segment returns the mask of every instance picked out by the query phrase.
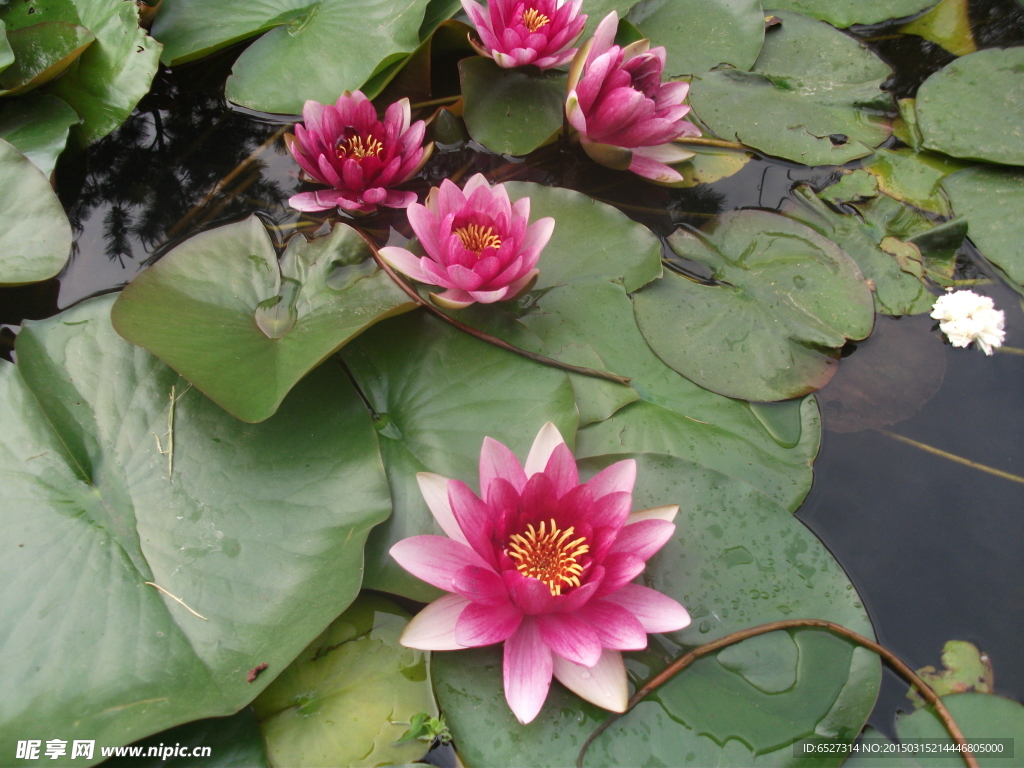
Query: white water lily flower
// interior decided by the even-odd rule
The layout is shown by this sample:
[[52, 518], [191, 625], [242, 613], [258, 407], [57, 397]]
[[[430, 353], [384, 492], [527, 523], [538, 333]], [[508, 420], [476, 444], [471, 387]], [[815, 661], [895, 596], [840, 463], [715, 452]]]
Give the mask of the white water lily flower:
[[930, 316], [939, 321], [940, 330], [947, 336], [953, 346], [966, 347], [972, 342], [977, 342], [978, 347], [987, 355], [991, 355], [993, 347], [1001, 346], [1005, 337], [1004, 324], [1004, 312], [995, 308], [991, 298], [979, 295], [969, 290], [962, 290], [940, 296], [935, 303]]

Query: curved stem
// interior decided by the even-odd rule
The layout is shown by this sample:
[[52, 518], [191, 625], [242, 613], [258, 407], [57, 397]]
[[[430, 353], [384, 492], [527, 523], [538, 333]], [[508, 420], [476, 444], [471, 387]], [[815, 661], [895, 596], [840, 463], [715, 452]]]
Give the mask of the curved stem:
[[628, 701], [626, 711], [612, 715], [593, 731], [584, 743], [577, 758], [577, 768], [582, 768], [585, 754], [590, 744], [623, 715], [627, 713], [648, 695], [698, 659], [746, 639], [770, 632], [794, 628], [820, 628], [842, 636], [876, 653], [911, 684], [933, 708], [952, 738], [959, 746], [961, 755], [968, 768], [979, 768], [976, 758], [970, 750], [963, 734], [936, 692], [892, 652], [870, 639], [832, 622], [816, 619], [795, 619], [774, 622], [738, 631], [699, 647], [678, 658], [664, 670], [647, 681]]
[[365, 234], [359, 231], [368, 246], [376, 262], [401, 289], [417, 304], [454, 327], [487, 343], [547, 366], [586, 376], [607, 380], [628, 387], [631, 378], [604, 371], [571, 365], [548, 357], [519, 348], [491, 335], [467, 325], [449, 316], [424, 299], [402, 279], [391, 268], [380, 256], [378, 248]]

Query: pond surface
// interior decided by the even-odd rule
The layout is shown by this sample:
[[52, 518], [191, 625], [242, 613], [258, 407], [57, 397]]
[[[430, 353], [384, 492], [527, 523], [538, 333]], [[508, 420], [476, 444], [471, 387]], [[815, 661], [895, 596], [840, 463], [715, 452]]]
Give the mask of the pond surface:
[[[990, 656], [997, 693], [1024, 700], [1024, 656], [1019, 652], [1024, 625], [1024, 317], [1018, 295], [998, 282], [991, 267], [968, 245], [959, 255], [958, 278], [981, 280], [976, 290], [991, 296], [1006, 315], [1006, 345], [991, 357], [947, 345], [927, 315], [897, 319], [878, 316], [875, 333], [865, 342], [847, 347], [837, 376], [819, 395], [825, 429], [811, 493], [797, 514], [835, 553], [863, 597], [880, 640], [914, 668], [938, 664], [942, 645], [950, 639], [970, 640]], [[59, 278], [27, 287], [0, 289], [0, 324], [49, 316], [91, 295], [117, 289], [175, 244], [201, 230], [258, 212], [282, 243], [293, 230], [314, 232], [322, 222], [297, 216], [285, 203], [299, 186], [295, 164], [284, 150], [281, 134], [290, 121], [231, 110], [222, 100], [223, 82], [236, 52], [230, 51], [212, 61], [161, 73], [136, 115], [118, 131], [84, 153], [65, 152], [57, 169], [57, 187], [77, 234], [71, 262]], [[436, 153], [415, 189], [423, 193], [431, 181], [483, 171], [499, 182], [513, 178], [571, 187], [612, 204], [664, 237], [681, 224], [699, 226], [715, 214], [738, 208], [782, 208], [796, 183], [809, 182], [818, 189], [838, 177], [835, 169], [811, 168], [757, 157], [729, 179], [689, 189], [669, 189], [598, 167], [571, 149], [555, 146], [538, 151], [529, 166], [465, 146]], [[898, 97], [912, 95], [922, 80], [954, 58], [938, 46], [880, 27], [856, 32], [897, 70], [889, 86]], [[979, 47], [1024, 44], [1024, 9], [1012, 1], [972, 3], [972, 22]], [[889, 673], [870, 723], [889, 734], [896, 709], [908, 709], [905, 684]], [[384, 239], [404, 216], [366, 221]], [[12, 335], [5, 331], [0, 341], [9, 357]]]

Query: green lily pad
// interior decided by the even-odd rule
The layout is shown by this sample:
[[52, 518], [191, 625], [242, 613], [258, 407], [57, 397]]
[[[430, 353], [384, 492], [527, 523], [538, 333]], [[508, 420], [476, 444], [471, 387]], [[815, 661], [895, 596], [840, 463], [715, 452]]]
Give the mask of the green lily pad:
[[324, 367], [305, 379], [273, 419], [257, 427], [235, 420], [148, 353], [120, 339], [108, 322], [113, 296], [84, 302], [48, 320], [24, 323], [16, 344], [18, 366], [0, 361], [0, 461], [6, 479], [0, 497], [0, 577], [9, 587], [0, 599], [0, 626], [4, 626], [0, 682], [6, 692], [0, 722], [0, 751], [14, 755], [16, 737], [38, 730], [68, 739], [93, 739], [101, 745], [120, 745], [186, 721], [234, 713], [266, 687], [357, 595], [362, 575], [363, 544], [370, 528], [388, 516], [391, 506], [377, 443], [366, 409], [340, 368]]
[[[942, 655], [942, 670], [938, 671], [930, 665], [918, 670], [917, 674], [941, 696], [972, 691], [980, 693], [993, 693], [994, 673], [990, 659], [971, 642], [952, 640], [944, 644]], [[926, 702], [913, 686], [907, 694], [916, 708], [925, 706]]]
[[773, 4], [776, 9], [795, 11], [816, 19], [827, 22], [838, 28], [844, 28], [857, 24], [874, 24], [888, 20], [911, 16], [935, 4], [936, 0], [776, 0]]
[[969, 0], [941, 0], [937, 5], [920, 17], [901, 27], [899, 31], [905, 34], [913, 34], [935, 43], [956, 56], [962, 56], [975, 52], [977, 48], [971, 29], [969, 10]]
[[0, 72], [0, 95], [15, 96], [45, 84], [62, 74], [95, 41], [95, 35], [89, 30], [79, 25], [60, 21], [50, 21], [7, 31], [7, 40], [15, 55], [15, 62]]
[[679, 188], [691, 188], [700, 184], [710, 184], [733, 175], [746, 166], [753, 156], [752, 152], [733, 150], [710, 150], [696, 146], [691, 148], [695, 153], [693, 157], [673, 167], [684, 177], [682, 181], [669, 183], [664, 185]]
[[115, 304], [111, 321], [122, 336], [154, 353], [226, 410], [245, 421], [258, 422], [271, 416], [295, 384], [330, 355], [375, 322], [415, 306], [384, 272], [378, 269], [363, 238], [349, 226], [338, 223], [330, 235], [307, 243], [302, 235], [294, 236], [279, 264], [270, 237], [260, 220], [254, 216], [244, 221], [208, 231], [182, 243], [131, 282]]
[[709, 267], [716, 283], [711, 286], [671, 273], [636, 294], [634, 301], [637, 323], [648, 344], [665, 363], [699, 385], [725, 396], [762, 401], [781, 400], [801, 396], [824, 386], [835, 372], [839, 349], [849, 340], [863, 339], [871, 332], [874, 316], [872, 295], [856, 263], [835, 244], [793, 219], [762, 211], [748, 210], [722, 214], [697, 233], [679, 229], [668, 240], [676, 254]]
[[86, 144], [97, 141], [121, 125], [133, 111], [141, 98], [147, 94], [158, 69], [161, 45], [139, 27], [139, 12], [136, 4], [103, 0], [74, 0], [82, 24], [96, 35], [95, 43], [73, 64], [64, 76], [46, 89], [72, 106], [82, 118], [82, 126], [75, 131], [81, 143]]
[[[941, 185], [950, 199], [956, 215], [967, 217], [969, 225], [969, 237], [987, 258], [998, 267], [1018, 286], [1024, 286], [1024, 251], [1020, 248], [1024, 238], [1024, 222], [1021, 217], [1010, 213], [1024, 208], [1024, 172], [988, 166], [980, 166], [960, 171], [946, 178]], [[1023, 293], [1024, 288], [1017, 287]]]
[[[917, 314], [930, 310], [935, 299], [920, 279], [902, 269], [892, 255], [881, 249], [880, 244], [885, 237], [896, 234], [885, 227], [865, 220], [862, 215], [838, 213], [823, 203], [808, 186], [801, 186], [794, 190], [794, 198], [801, 206], [785, 209], [787, 213], [839, 245], [858, 264], [864, 277], [872, 282], [876, 310], [889, 315]], [[887, 201], [886, 207], [893, 206], [902, 211], [905, 207], [891, 198], [883, 196], [875, 199], [876, 203]], [[904, 237], [908, 233], [898, 232]], [[928, 221], [926, 229], [932, 226]]]
[[79, 116], [67, 103], [50, 94], [30, 94], [18, 99], [0, 102], [0, 136], [25, 156], [48, 177], [53, 171], [57, 158], [65, 148], [70, 127], [80, 122]]
[[524, 460], [540, 427], [552, 420], [571, 444], [578, 417], [570, 384], [564, 372], [541, 365], [478, 340], [420, 311], [378, 325], [345, 347], [341, 355], [376, 414], [381, 451], [392, 492], [395, 515], [374, 530], [366, 547], [365, 586], [424, 601], [432, 600], [441, 593], [402, 570], [387, 552], [398, 540], [424, 533], [442, 534], [422, 498], [415, 476], [419, 472], [432, 472], [478, 485], [479, 452], [485, 436], [496, 437]]
[[428, 0], [278, 0], [256, 4], [201, 0], [179, 0], [163, 9], [153, 24], [152, 35], [166, 45], [161, 60], [172, 65], [205, 56], [241, 40], [266, 32], [239, 57], [226, 84], [226, 96], [234, 103], [261, 111], [298, 114], [307, 98], [332, 104], [343, 90], [359, 89], [378, 69], [378, 65], [390, 57], [412, 52], [420, 42], [419, 32]]
[[[607, 418], [591, 422], [578, 431], [577, 456], [650, 451], [680, 456], [751, 484], [794, 511], [810, 488], [810, 464], [816, 453], [821, 429], [813, 397], [787, 410], [770, 429], [747, 404], [704, 390], [667, 366], [653, 353], [638, 330], [628, 292], [636, 291], [661, 275], [660, 242], [648, 229], [627, 219], [620, 211], [576, 192], [526, 183], [507, 183], [511, 198], [530, 194], [533, 217], [554, 216], [557, 222], [552, 238], [540, 257], [538, 284], [516, 301], [458, 311], [459, 319], [525, 349], [568, 362], [587, 365], [629, 377], [639, 399], [614, 409]], [[598, 413], [606, 402], [591, 402], [586, 389], [575, 389], [581, 415]], [[598, 357], [601, 367], [575, 357], [583, 347]], [[615, 384], [594, 380], [594, 386], [627, 389]], [[584, 377], [571, 375], [574, 385]]]
[[891, 134], [887, 119], [893, 103], [890, 96], [879, 89], [891, 70], [858, 42], [826, 24], [789, 12], [778, 12], [783, 24], [769, 31], [752, 72], [727, 70], [705, 73], [694, 79], [689, 98], [697, 115], [716, 135], [739, 141], [767, 153], [809, 165], [842, 164], [867, 155]]
[[503, 68], [489, 58], [477, 56], [465, 59], [458, 64], [465, 107], [466, 126], [472, 138], [490, 150], [502, 154], [525, 155], [543, 144], [562, 127], [566, 89], [566, 73], [558, 70], [541, 71], [533, 67]]
[[877, 196], [879, 192], [879, 181], [877, 177], [865, 170], [858, 169], [845, 172], [838, 182], [824, 189], [819, 196], [822, 199], [835, 204], [847, 202], [859, 202]]
[[411, 615], [394, 604], [378, 596], [362, 595], [294, 660], [253, 703], [272, 764], [279, 766], [360, 766], [401, 765], [415, 761], [424, 755], [430, 745], [414, 740], [397, 745], [415, 715], [422, 712], [436, 717], [437, 709], [429, 680], [429, 653], [401, 647], [398, 640]]
[[701, 73], [723, 64], [747, 71], [755, 62], [764, 40], [764, 16], [760, 0], [640, 0], [629, 13], [627, 19], [651, 40], [652, 45], [665, 47], [667, 56], [665, 74], [669, 76]]
[[0, 139], [0, 240], [0, 285], [20, 284], [45, 280], [58, 274], [68, 259], [72, 243], [71, 227], [61, 204], [43, 173], [26, 157], [6, 141]]
[[[742, 628], [781, 619], [804, 617], [827, 618], [871, 637], [872, 631], [867, 615], [843, 571], [821, 543], [784, 509], [745, 483], [679, 458], [639, 453], [634, 509], [678, 502], [677, 534], [648, 564], [643, 582], [682, 601], [694, 618], [687, 630], [667, 636], [651, 636], [648, 651], [627, 654], [627, 667], [635, 683], [658, 671], [681, 650], [705, 643]], [[880, 678], [879, 659], [839, 638], [816, 630], [774, 634], [742, 644], [696, 662], [610, 728], [590, 747], [583, 765], [745, 765], [790, 763], [793, 740], [815, 734], [852, 739], [859, 731], [874, 702]], [[470, 765], [507, 766], [564, 766], [574, 764], [582, 742], [609, 714], [579, 699], [554, 682], [545, 707], [533, 723], [522, 727], [508, 709], [502, 693], [500, 648], [488, 648], [432, 654], [435, 691], [463, 758]], [[589, 473], [622, 456], [591, 459], [582, 464]]]
[[[970, 692], [943, 696], [942, 701], [970, 744], [978, 740], [1003, 739], [1012, 740], [1015, 759], [1024, 737], [1024, 706], [1015, 701], [991, 694]], [[905, 757], [897, 756], [885, 760], [886, 764], [899, 768], [956, 768], [964, 763], [946, 729], [930, 708], [897, 717], [896, 730], [901, 741], [921, 739], [935, 740], [936, 752]], [[991, 768], [1010, 764], [1018, 759], [1007, 760], [1011, 743], [1003, 742], [1003, 754], [996, 752], [975, 752], [980, 767]], [[866, 768], [879, 765], [878, 754], [854, 754], [843, 765], [854, 768]], [[872, 727], [865, 730], [865, 738], [870, 738], [883, 748], [891, 742]]]
[[1003, 49], [987, 49], [959, 58], [929, 77], [918, 89], [916, 101], [916, 112], [925, 147], [953, 156], [1012, 165], [1024, 165], [1024, 47]]
[[864, 169], [876, 177], [879, 190], [893, 198], [930, 212], [949, 218], [953, 214], [941, 187], [941, 182], [946, 176], [967, 166], [964, 162], [927, 152], [916, 153], [911, 149], [900, 149], [896, 150], [880, 149], [864, 162]]
[[[131, 746], [144, 748], [144, 757], [114, 757], [103, 763], [108, 768], [188, 768], [195, 765], [198, 758], [192, 758], [193, 750], [206, 748], [210, 750], [208, 756], [201, 758], [201, 763], [209, 768], [270, 768], [258, 723], [251, 707], [247, 707], [233, 716], [221, 718], [209, 718], [188, 723], [141, 740]], [[188, 757], [180, 756], [161, 757], [164, 749], [172, 749], [179, 745], [187, 751]], [[160, 750], [156, 756], [149, 756], [148, 751], [151, 747]]]

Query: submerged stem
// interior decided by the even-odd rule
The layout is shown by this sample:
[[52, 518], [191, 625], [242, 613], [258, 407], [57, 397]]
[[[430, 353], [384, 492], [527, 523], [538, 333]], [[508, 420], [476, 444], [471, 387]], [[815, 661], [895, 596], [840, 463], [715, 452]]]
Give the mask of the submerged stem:
[[1024, 484], [1024, 477], [991, 467], [939, 449], [932, 446], [886, 430], [878, 430], [881, 434], [924, 451], [989, 474], [1014, 482]]
[[965, 763], [970, 768], [979, 768], [977, 761], [970, 749], [962, 732], [936, 692], [892, 652], [870, 639], [832, 622], [818, 619], [795, 619], [768, 623], [735, 632], [701, 646], [678, 658], [664, 670], [647, 681], [629, 700], [625, 712], [613, 714], [592, 732], [583, 744], [577, 759], [577, 768], [582, 768], [587, 749], [608, 727], [633, 708], [650, 693], [671, 679], [699, 658], [750, 638], [775, 631], [796, 628], [820, 628], [842, 636], [876, 653], [911, 684], [933, 708], [952, 738], [958, 745]]
[[604, 371], [571, 365], [548, 357], [519, 348], [491, 335], [467, 325], [449, 316], [424, 299], [398, 275], [392, 269], [380, 256], [377, 246], [360, 230], [361, 235], [368, 246], [376, 262], [401, 289], [417, 304], [454, 327], [487, 343], [547, 366], [586, 376], [607, 380], [628, 387], [631, 378]]

